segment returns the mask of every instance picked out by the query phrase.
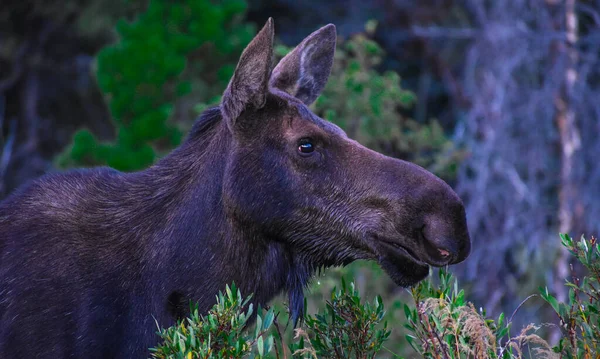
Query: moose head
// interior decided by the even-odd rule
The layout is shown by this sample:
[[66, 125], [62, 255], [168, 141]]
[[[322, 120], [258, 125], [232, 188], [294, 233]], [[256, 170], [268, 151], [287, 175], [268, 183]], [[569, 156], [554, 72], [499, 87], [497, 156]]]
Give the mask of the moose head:
[[321, 266], [343, 265], [359, 259], [375, 259], [398, 285], [410, 286], [427, 276], [429, 266], [441, 266], [458, 263], [466, 258], [471, 250], [463, 203], [445, 182], [419, 166], [372, 151], [351, 139], [337, 126], [316, 116], [309, 108], [324, 88], [333, 63], [336, 39], [335, 27], [330, 24], [312, 33], [272, 69], [274, 29], [271, 18], [242, 54], [234, 74], [222, 98], [221, 113], [232, 140], [224, 178], [223, 197], [227, 215], [241, 226], [251, 227], [264, 236], [286, 244], [300, 262], [312, 269]]

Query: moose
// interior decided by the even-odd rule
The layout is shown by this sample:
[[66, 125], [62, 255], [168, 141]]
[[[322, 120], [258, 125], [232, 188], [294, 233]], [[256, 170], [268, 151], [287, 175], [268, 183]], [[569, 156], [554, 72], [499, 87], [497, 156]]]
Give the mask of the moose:
[[427, 276], [430, 268], [462, 262], [469, 254], [471, 245], [463, 203], [447, 183], [419, 166], [372, 151], [349, 138], [340, 128], [318, 117], [307, 108], [322, 92], [332, 68], [336, 39], [335, 25], [327, 25], [308, 36], [273, 68], [274, 23], [270, 18], [243, 52], [219, 105], [202, 113], [182, 145], [144, 171], [124, 173], [108, 168], [81, 169], [48, 174], [21, 187], [0, 204], [0, 358], [144, 358], [157, 342], [156, 323], [166, 327], [185, 315], [190, 302], [198, 303], [200, 311], [208, 311], [215, 301], [215, 295], [232, 281], [257, 304], [264, 304], [280, 293], [288, 293], [292, 313], [297, 319], [303, 309], [303, 291], [313, 274], [321, 268], [344, 265], [359, 259], [375, 260], [398, 286], [411, 286]]

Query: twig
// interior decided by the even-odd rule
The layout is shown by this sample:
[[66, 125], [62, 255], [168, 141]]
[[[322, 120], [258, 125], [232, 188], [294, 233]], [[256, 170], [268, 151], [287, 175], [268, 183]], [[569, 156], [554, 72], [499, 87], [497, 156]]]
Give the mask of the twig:
[[391, 350], [385, 346], [382, 346], [382, 348], [392, 355], [395, 358], [403, 359], [401, 358], [404, 358], [399, 355], [395, 353]]
[[[280, 341], [283, 353], [283, 355], [284, 359], [287, 359], [287, 353], [285, 349], [285, 345], [283, 340], [283, 336], [279, 325], [278, 320], [279, 313], [278, 312], [274, 319], [273, 324], [274, 324], [279, 336]], [[277, 345], [275, 345], [276, 352], [277, 358], [279, 358], [279, 354], [277, 350]]]
[[530, 299], [534, 297], [538, 297], [538, 294], [532, 294], [527, 297], [516, 307], [511, 316], [508, 322], [509, 323], [511, 323], [516, 312]]
[[443, 356], [444, 359], [450, 359], [449, 354], [447, 349], [444, 345], [445, 342], [441, 339], [437, 330], [435, 330], [434, 333], [437, 339], [441, 349]]
[[[515, 309], [511, 315], [507, 323], [507, 326], [511, 324], [513, 320], [513, 318], [519, 309], [530, 299], [539, 296], [536, 294], [532, 294], [527, 297], [522, 301], [520, 303]], [[504, 348], [500, 349], [502, 353], [503, 352], [509, 348], [511, 340], [510, 330], [510, 326], [507, 332], [508, 340], [506, 343]], [[500, 346], [500, 338], [498, 338], [498, 343]]]

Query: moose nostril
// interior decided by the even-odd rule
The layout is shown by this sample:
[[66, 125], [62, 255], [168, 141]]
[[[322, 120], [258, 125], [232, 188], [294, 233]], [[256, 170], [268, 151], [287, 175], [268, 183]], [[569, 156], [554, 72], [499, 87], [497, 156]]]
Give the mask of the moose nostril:
[[449, 252], [446, 250], [442, 249], [438, 249], [438, 250], [442, 257], [446, 257], [450, 256], [450, 252]]
[[[424, 236], [423, 237], [423, 244], [426, 254], [431, 261], [430, 265], [431, 264], [438, 266], [449, 264], [451, 262], [452, 262], [456, 252], [451, 244], [445, 243], [448, 241], [435, 241], [431, 240]], [[444, 242], [443, 244], [439, 242]]]

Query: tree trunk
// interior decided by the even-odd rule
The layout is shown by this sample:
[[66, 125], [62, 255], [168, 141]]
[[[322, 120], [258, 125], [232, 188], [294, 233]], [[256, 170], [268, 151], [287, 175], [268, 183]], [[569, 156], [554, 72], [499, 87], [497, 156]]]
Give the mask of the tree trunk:
[[[578, 182], [576, 157], [581, 148], [581, 137], [576, 123], [575, 112], [572, 101], [573, 97], [573, 91], [578, 75], [577, 71], [578, 53], [576, 46], [578, 37], [578, 21], [576, 13], [576, 0], [564, 0], [566, 42], [560, 45], [559, 50], [565, 58], [565, 78], [561, 89], [555, 100], [556, 112], [555, 120], [560, 136], [561, 162], [559, 198], [559, 233], [569, 233], [577, 237], [579, 234], [572, 231], [581, 230], [581, 219], [583, 209], [578, 191]], [[555, 286], [556, 296], [559, 301], [566, 301], [568, 292], [564, 284], [569, 275], [569, 253], [561, 245], [555, 268]], [[551, 342], [556, 343], [560, 337], [560, 330], [556, 330], [552, 335]]]

